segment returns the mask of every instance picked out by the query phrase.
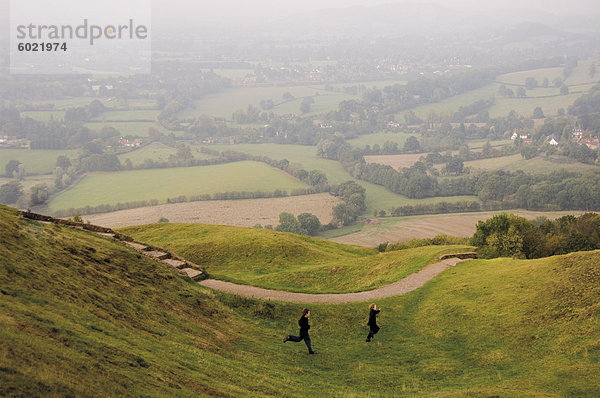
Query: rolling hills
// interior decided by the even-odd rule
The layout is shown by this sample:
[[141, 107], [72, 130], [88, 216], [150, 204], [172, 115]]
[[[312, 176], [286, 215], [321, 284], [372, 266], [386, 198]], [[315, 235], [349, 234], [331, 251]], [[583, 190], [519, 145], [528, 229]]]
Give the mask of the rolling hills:
[[[367, 303], [311, 306], [311, 337], [318, 356], [307, 355], [305, 346], [280, 343], [285, 334], [297, 331], [296, 321], [303, 306], [289, 303], [253, 301], [208, 290], [115, 242], [80, 231], [22, 220], [15, 210], [1, 206], [0, 217], [0, 396], [251, 396], [326, 396], [355, 397], [413, 396], [450, 397], [526, 396], [531, 397], [596, 396], [600, 395], [600, 250], [534, 260], [499, 259], [468, 261], [455, 266], [413, 293], [381, 300], [380, 331], [372, 343], [365, 344]], [[302, 251], [299, 243], [257, 233], [257, 243], [247, 241], [247, 248], [279, 245], [279, 252], [290, 250], [289, 264], [301, 263], [318, 252], [314, 242]], [[323, 247], [318, 255], [366, 255], [363, 249], [338, 245]], [[258, 230], [230, 228], [225, 236], [247, 240]], [[195, 240], [203, 241], [217, 230]], [[301, 274], [305, 266], [297, 265]]]

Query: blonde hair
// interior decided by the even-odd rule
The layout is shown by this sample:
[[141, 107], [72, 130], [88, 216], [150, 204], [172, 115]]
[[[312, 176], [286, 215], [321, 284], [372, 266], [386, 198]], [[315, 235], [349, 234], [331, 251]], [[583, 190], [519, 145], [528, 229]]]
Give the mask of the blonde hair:
[[369, 308], [372, 309], [374, 309], [376, 305], [374, 304], [376, 303], [371, 303], [373, 304], [370, 304]]

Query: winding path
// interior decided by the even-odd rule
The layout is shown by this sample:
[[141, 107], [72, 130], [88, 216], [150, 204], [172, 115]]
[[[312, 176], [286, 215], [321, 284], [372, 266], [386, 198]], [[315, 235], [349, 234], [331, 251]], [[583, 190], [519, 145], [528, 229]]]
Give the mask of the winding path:
[[[419, 288], [442, 272], [454, 266], [458, 263], [476, 257], [476, 253], [463, 253], [443, 255], [441, 261], [426, 266], [419, 271], [398, 281], [372, 290], [353, 293], [323, 294], [298, 293], [278, 290], [273, 290], [212, 279], [199, 280], [197, 284], [216, 290], [248, 298], [299, 303], [344, 303], [370, 301], [404, 294]], [[22, 217], [40, 222], [60, 224], [70, 228], [87, 231], [103, 237], [119, 241], [142, 254], [174, 269], [178, 272], [195, 280], [206, 276], [204, 270], [199, 266], [164, 249], [136, 241], [132, 238], [118, 233], [109, 228], [67, 220], [63, 220], [30, 212], [21, 211]]]
[[444, 271], [465, 260], [454, 258], [449, 258], [436, 263], [430, 264], [419, 271], [404, 278], [396, 282], [382, 286], [373, 290], [353, 293], [331, 294], [319, 294], [299, 293], [276, 290], [265, 289], [248, 285], [241, 285], [213, 279], [208, 279], [197, 282], [201, 285], [222, 292], [229, 293], [248, 298], [281, 301], [299, 303], [344, 303], [370, 301], [404, 294], [414, 290], [422, 286], [427, 282]]

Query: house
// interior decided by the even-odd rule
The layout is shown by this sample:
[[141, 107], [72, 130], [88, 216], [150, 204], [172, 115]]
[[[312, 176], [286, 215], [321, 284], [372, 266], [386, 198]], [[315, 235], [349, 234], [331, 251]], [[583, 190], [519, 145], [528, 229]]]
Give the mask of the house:
[[531, 136], [528, 134], [518, 133], [515, 131], [511, 137], [511, 140], [515, 140], [518, 138], [524, 141], [530, 141], [532, 142]]
[[389, 122], [388, 122], [387, 126], [390, 128], [398, 128], [400, 127], [400, 123], [399, 123], [395, 121], [391, 121]]
[[550, 145], [554, 146], [558, 146], [558, 142], [555, 137], [554, 135], [549, 135], [548, 137], [547, 135], [545, 142], [549, 144]]
[[586, 137], [581, 140], [580, 144], [585, 145], [590, 149], [593, 150], [598, 151], [600, 148], [600, 139], [597, 137]]
[[121, 137], [119, 141], [119, 145], [120, 144], [123, 146], [132, 148], [133, 147], [139, 147], [144, 142], [140, 139], [135, 139], [132, 141], [129, 140], [123, 137]]
[[574, 141], [578, 142], [586, 135], [586, 131], [585, 133], [584, 130], [579, 127], [576, 126], [572, 131], [572, 134], [571, 134]]

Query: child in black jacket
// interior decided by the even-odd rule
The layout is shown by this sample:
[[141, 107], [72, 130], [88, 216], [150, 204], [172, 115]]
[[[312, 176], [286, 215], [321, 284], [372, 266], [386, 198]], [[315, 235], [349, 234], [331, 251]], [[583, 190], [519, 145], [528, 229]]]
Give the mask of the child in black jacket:
[[380, 329], [376, 323], [376, 315], [381, 311], [378, 309], [374, 303], [370, 305], [370, 307], [369, 320], [367, 324], [370, 328], [370, 331], [366, 339], [366, 342], [370, 342], [371, 340], [374, 336]]
[[300, 328], [300, 332], [298, 336], [289, 335], [284, 338], [283, 342], [292, 341], [297, 342], [304, 341], [308, 348], [309, 354], [315, 354], [311, 347], [311, 341], [308, 332], [310, 328], [309, 322], [310, 310], [304, 307], [301, 317], [298, 322]]

